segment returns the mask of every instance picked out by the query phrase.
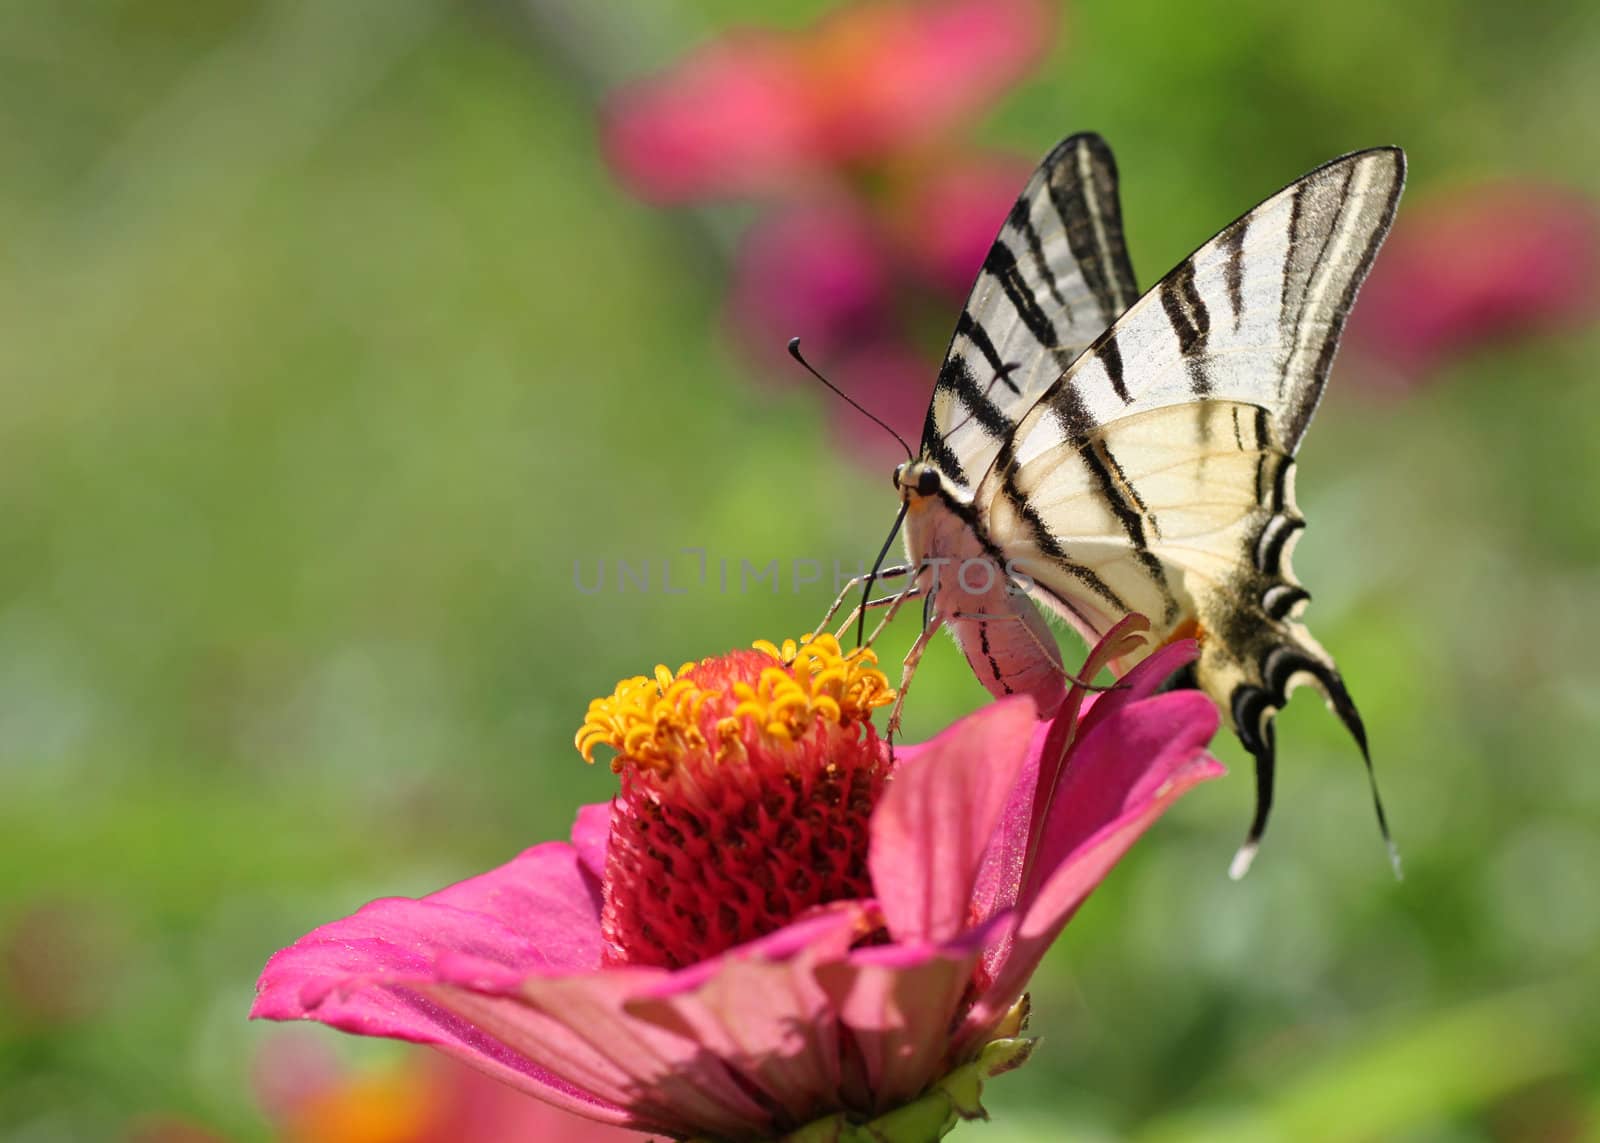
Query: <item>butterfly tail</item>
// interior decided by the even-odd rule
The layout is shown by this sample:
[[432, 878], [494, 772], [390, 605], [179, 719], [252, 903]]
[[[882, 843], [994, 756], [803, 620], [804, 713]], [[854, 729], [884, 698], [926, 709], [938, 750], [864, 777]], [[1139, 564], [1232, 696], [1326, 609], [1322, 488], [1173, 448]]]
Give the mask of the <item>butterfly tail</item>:
[[1378, 785], [1363, 722], [1338, 672], [1330, 668], [1326, 678], [1318, 678], [1318, 685], [1330, 709], [1341, 721], [1360, 749], [1364, 765], [1375, 815], [1396, 881], [1403, 878], [1401, 859], [1397, 845], [1392, 835]]
[[1255, 679], [1238, 682], [1230, 692], [1228, 706], [1236, 733], [1254, 760], [1256, 780], [1256, 806], [1247, 837], [1230, 866], [1230, 876], [1237, 880], [1248, 871], [1264, 834], [1272, 807], [1276, 766], [1274, 716], [1287, 702], [1290, 692], [1307, 682], [1321, 693], [1330, 711], [1341, 721], [1361, 752], [1377, 822], [1397, 880], [1401, 875], [1400, 856], [1392, 836], [1376, 778], [1364, 724], [1342, 678], [1329, 657], [1300, 623], [1288, 623], [1280, 626], [1281, 639], [1260, 657]]
[[1253, 756], [1256, 782], [1256, 802], [1253, 816], [1245, 841], [1236, 853], [1229, 867], [1229, 877], [1236, 881], [1242, 879], [1250, 869], [1265, 831], [1272, 807], [1275, 777], [1275, 734], [1271, 711], [1266, 712], [1250, 722], [1242, 720], [1239, 715], [1240, 705], [1251, 706], [1254, 695], [1263, 693], [1258, 688], [1242, 685], [1234, 691], [1235, 723], [1242, 743]]

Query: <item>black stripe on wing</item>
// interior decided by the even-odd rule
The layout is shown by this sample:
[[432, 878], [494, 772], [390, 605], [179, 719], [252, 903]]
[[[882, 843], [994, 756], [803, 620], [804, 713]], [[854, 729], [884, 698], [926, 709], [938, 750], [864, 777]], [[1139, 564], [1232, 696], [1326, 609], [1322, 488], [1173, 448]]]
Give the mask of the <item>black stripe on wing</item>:
[[[1290, 452], [1295, 452], [1321, 397], [1347, 316], [1394, 218], [1404, 184], [1406, 166], [1403, 151], [1393, 146], [1345, 156], [1326, 164], [1304, 177], [1295, 187], [1294, 211], [1291, 217], [1291, 247], [1286, 267], [1283, 317], [1287, 320], [1292, 302], [1293, 318], [1282, 323], [1296, 348], [1311, 351], [1305, 356], [1296, 351], [1286, 363], [1283, 396], [1288, 409], [1280, 416], [1280, 428]], [[1312, 244], [1305, 238], [1321, 230], [1314, 257], [1305, 257]], [[1366, 196], [1375, 186], [1382, 194], [1369, 205]], [[1353, 238], [1357, 246], [1348, 252], [1339, 245]], [[1339, 170], [1336, 190], [1332, 173]]]
[[1378, 148], [1341, 157], [1309, 173], [1218, 232], [1138, 300], [1039, 398], [1047, 406], [1075, 400], [1094, 408], [1104, 421], [1120, 413], [1099, 396], [1106, 382], [1128, 412], [1207, 398], [1236, 401], [1265, 408], [1287, 452], [1293, 455], [1321, 396], [1347, 315], [1393, 218], [1404, 179], [1404, 158], [1397, 148]]
[[[1209, 311], [1195, 286], [1195, 270], [1192, 261], [1186, 261], [1164, 279], [1159, 286], [1160, 301], [1178, 340], [1179, 354], [1185, 362], [1194, 395], [1198, 398], [1208, 395], [1212, 385], [1205, 369], [1205, 356], [1211, 324]], [[1115, 345], [1115, 338], [1107, 338], [1107, 344]]]
[[941, 372], [939, 383], [941, 387], [950, 391], [958, 398], [971, 417], [978, 422], [989, 436], [1000, 439], [1010, 434], [1013, 424], [990, 396], [995, 385], [1006, 378], [1004, 367], [995, 370], [987, 386], [981, 387], [966, 359], [957, 357], [949, 360]]
[[1225, 229], [1219, 237], [1218, 242], [1227, 255], [1225, 278], [1229, 308], [1231, 313], [1233, 329], [1237, 332], [1242, 322], [1244, 305], [1243, 294], [1243, 255], [1244, 245], [1250, 222], [1250, 215], [1246, 215]]
[[[991, 249], [981, 272], [1000, 284], [1015, 316], [1026, 327], [1041, 351], [1052, 356], [1061, 369], [1065, 369], [1074, 355], [1062, 347], [1063, 333], [1057, 326], [1055, 318], [1040, 301], [1027, 281], [1015, 256], [1003, 237]], [[970, 318], [971, 325], [987, 333], [986, 327], [975, 318]], [[962, 321], [969, 320], [970, 310], [962, 314]]]
[[[1086, 591], [1122, 615], [1129, 610], [1127, 604], [1093, 569], [1072, 560], [1058, 538], [1050, 530], [1015, 482], [1015, 468], [1009, 459], [1009, 441], [1003, 451], [1003, 495], [1007, 502], [1015, 507], [1031, 541], [1053, 563], [1083, 586]], [[974, 505], [965, 499], [954, 497], [944, 488], [938, 492], [945, 507], [968, 527], [997, 567], [1009, 565], [1011, 552], [998, 546], [988, 535]], [[1063, 606], [1077, 614], [1081, 614], [1067, 602]]]
[[1381, 223], [1368, 236], [1356, 267], [1343, 281], [1338, 302], [1328, 320], [1314, 368], [1312, 383], [1304, 389], [1288, 422], [1288, 439], [1296, 444], [1303, 435], [1319, 399], [1334, 358], [1342, 331], [1359, 289], [1367, 275], [1394, 217], [1403, 185], [1404, 163], [1403, 157], [1397, 149], [1395, 154], [1400, 167], [1400, 174], [1383, 212]]
[[[989, 252], [954, 333], [924, 424], [922, 456], [960, 483], [964, 472], [980, 476], [1026, 410], [1138, 295], [1123, 235], [1117, 191], [1117, 171], [1110, 149], [1097, 134], [1079, 134], [1062, 141], [1041, 163], [1011, 210]], [[1115, 358], [1107, 362], [1114, 388], [1126, 400], [1126, 390]]]
[[1098, 134], [1085, 133], [1065, 139], [1044, 162], [1050, 199], [1064, 226], [1068, 243], [1089, 289], [1098, 304], [1102, 325], [1110, 325], [1139, 295], [1121, 227], [1117, 167], [1109, 147]]
[[1060, 287], [1061, 283], [1049, 263], [1039, 231], [1032, 222], [1031, 203], [1025, 195], [1017, 200], [1008, 217], [1008, 225], [1013, 228], [1022, 236], [1036, 272], [1046, 285], [1052, 299], [1070, 321], [1072, 315], [1072, 306], [1062, 293]]
[[1123, 529], [1138, 561], [1162, 595], [1164, 611], [1161, 622], [1170, 627], [1177, 621], [1179, 606], [1168, 580], [1165, 566], [1151, 549], [1151, 532], [1159, 537], [1159, 528], [1136, 488], [1130, 481], [1102, 437], [1097, 436], [1085, 442], [1078, 450], [1080, 458], [1095, 481], [1101, 498]]

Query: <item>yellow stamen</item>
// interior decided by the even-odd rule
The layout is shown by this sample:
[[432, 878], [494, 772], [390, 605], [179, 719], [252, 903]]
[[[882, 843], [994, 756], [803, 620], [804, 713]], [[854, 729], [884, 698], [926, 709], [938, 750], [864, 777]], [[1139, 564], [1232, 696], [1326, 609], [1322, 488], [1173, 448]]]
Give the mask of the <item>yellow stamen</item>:
[[[717, 721], [715, 755], [721, 761], [743, 751], [738, 732], [744, 719], [773, 742], [794, 742], [804, 735], [818, 718], [840, 726], [869, 721], [872, 709], [892, 703], [894, 695], [870, 648], [844, 653], [834, 636], [823, 634], [802, 643], [786, 639], [781, 646], [759, 639], [753, 647], [775, 661], [760, 671], [755, 683], [732, 683], [732, 716]], [[708, 743], [700, 725], [704, 705], [724, 692], [704, 689], [687, 675], [700, 664], [686, 663], [675, 673], [659, 664], [651, 677], [639, 676], [619, 682], [612, 696], [591, 701], [584, 724], [575, 737], [575, 745], [586, 761], [593, 763], [595, 748], [606, 745], [619, 752], [611, 765], [615, 772], [627, 761], [642, 769], [667, 773], [691, 751], [705, 751]]]

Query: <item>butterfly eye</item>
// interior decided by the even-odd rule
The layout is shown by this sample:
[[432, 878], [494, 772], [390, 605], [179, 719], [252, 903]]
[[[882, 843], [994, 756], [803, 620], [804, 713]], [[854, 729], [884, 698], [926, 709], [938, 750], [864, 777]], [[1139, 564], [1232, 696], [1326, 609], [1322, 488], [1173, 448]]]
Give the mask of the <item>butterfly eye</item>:
[[927, 496], [934, 494], [940, 486], [939, 474], [933, 468], [925, 468], [918, 474], [917, 485], [917, 491], [920, 495]]
[[907, 466], [904, 462], [895, 466], [893, 472], [892, 481], [895, 488], [898, 489], [904, 472]]

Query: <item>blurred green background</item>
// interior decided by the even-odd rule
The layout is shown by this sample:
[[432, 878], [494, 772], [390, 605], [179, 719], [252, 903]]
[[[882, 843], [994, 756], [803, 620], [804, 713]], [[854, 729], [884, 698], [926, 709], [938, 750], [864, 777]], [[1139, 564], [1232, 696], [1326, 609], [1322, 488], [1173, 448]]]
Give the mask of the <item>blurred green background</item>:
[[[832, 592], [577, 592], [572, 561], [657, 560], [689, 545], [732, 559], [869, 558], [894, 513], [887, 473], [837, 451], [815, 392], [758, 386], [719, 322], [726, 278], [700, 221], [640, 205], [617, 188], [596, 151], [595, 101], [604, 85], [666, 64], [748, 11], [730, 0], [586, 7], [429, 0], [94, 0], [58, 6], [15, 0], [0, 7], [0, 757], [0, 1138], [32, 1142], [117, 1139], [138, 1114], [176, 1111], [244, 1140], [267, 1138], [250, 1086], [251, 1059], [279, 1030], [244, 1021], [258, 968], [276, 947], [377, 895], [426, 892], [565, 832], [576, 803], [608, 797], [610, 773], [581, 765], [570, 743], [587, 701], [628, 674], [807, 628]], [[1311, 522], [1296, 567], [1317, 597], [1308, 617], [1362, 702], [1408, 878], [1390, 879], [1353, 751], [1317, 703], [1304, 697], [1280, 721], [1280, 809], [1256, 870], [1240, 885], [1224, 876], [1253, 797], [1236, 742], [1217, 743], [1236, 776], [1200, 789], [1152, 832], [1069, 929], [1034, 988], [1042, 1050], [990, 1090], [994, 1123], [962, 1129], [972, 1139], [1479, 1141], [1600, 1138], [1600, 766], [1600, 684], [1592, 647], [1600, 604], [1600, 337], [1592, 330], [1473, 353], [1401, 397], [1362, 386], [1345, 361], [1301, 456], [1300, 501]], [[982, 141], [1037, 156], [1070, 130], [1099, 129], [1118, 151], [1132, 257], [1146, 283], [1247, 206], [1318, 162], [1361, 145], [1403, 143], [1413, 173], [1402, 215], [1464, 178], [1519, 176], [1600, 192], [1600, 5], [1568, 3], [1131, 3], [1074, 5], [1049, 60], [977, 128]], [[908, 712], [909, 737], [923, 737], [985, 698], [947, 642], [929, 654]], [[824, 5], [784, 0], [762, 18], [800, 27]], [[909, 623], [881, 645], [891, 662], [911, 640]], [[395, 1049], [350, 1041], [354, 1060]]]

